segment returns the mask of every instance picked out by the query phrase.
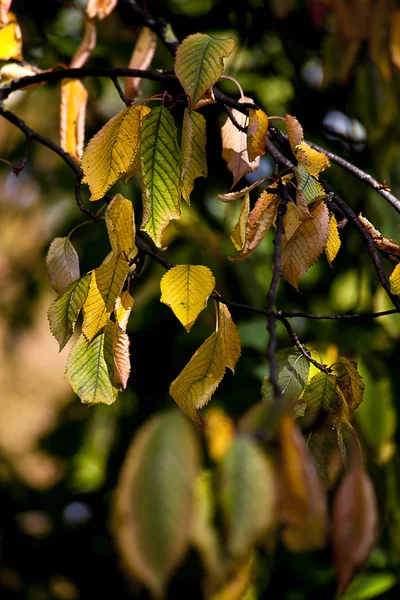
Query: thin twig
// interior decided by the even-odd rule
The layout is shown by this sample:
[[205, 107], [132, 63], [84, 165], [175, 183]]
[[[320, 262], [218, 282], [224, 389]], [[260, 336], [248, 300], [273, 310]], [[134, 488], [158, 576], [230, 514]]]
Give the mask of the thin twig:
[[223, 103], [223, 108], [226, 112], [227, 113], [229, 118], [235, 127], [240, 131], [247, 134], [248, 128], [247, 126], [242, 126], [237, 120], [233, 114], [232, 109], [228, 106], [224, 104]]
[[112, 77], [111, 79], [123, 103], [127, 106], [130, 104], [127, 100], [119, 82], [117, 77]]
[[280, 317], [279, 319], [286, 329], [290, 337], [295, 345], [307, 360], [312, 364], [319, 370], [328, 374], [332, 371], [328, 366], [321, 363], [312, 358], [312, 357], [306, 350], [300, 341], [296, 333], [286, 318]]
[[295, 311], [289, 311], [281, 310], [277, 311], [277, 319], [286, 318], [304, 318], [318, 320], [340, 320], [363, 319], [377, 318], [393, 314], [400, 314], [399, 309], [392, 309], [386, 311], [367, 313], [341, 314], [343, 315], [323, 315], [299, 312]]

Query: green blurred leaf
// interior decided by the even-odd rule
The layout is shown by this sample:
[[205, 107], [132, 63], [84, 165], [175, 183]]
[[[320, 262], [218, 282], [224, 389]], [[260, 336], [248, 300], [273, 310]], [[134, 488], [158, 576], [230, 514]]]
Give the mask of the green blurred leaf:
[[[282, 393], [288, 401], [292, 401], [297, 400], [305, 387], [307, 383], [310, 363], [297, 348], [287, 348], [276, 353], [278, 383], [282, 391]], [[265, 403], [269, 403], [273, 401], [274, 397], [273, 389], [269, 379], [269, 375], [265, 375], [262, 387], [262, 398]]]

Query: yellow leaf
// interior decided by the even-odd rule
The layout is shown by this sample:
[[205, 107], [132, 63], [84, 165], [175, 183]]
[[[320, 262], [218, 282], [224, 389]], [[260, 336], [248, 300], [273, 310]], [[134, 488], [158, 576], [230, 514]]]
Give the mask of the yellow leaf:
[[0, 28], [0, 60], [4, 61], [9, 60], [22, 60], [22, 36], [20, 28], [15, 16], [12, 12], [8, 12], [8, 22]]
[[313, 218], [309, 220], [302, 221], [300, 225], [290, 239], [284, 246], [282, 252], [282, 260], [281, 264], [282, 272], [282, 276], [298, 290], [298, 284], [300, 279], [315, 262], [323, 250], [328, 236], [329, 228], [329, 213], [326, 205], [322, 202], [312, 209], [311, 214]]
[[125, 198], [121, 194], [117, 194], [112, 200], [108, 206], [106, 212], [106, 223], [112, 250], [118, 256], [122, 251], [127, 259], [131, 258], [135, 255], [137, 251], [135, 243], [135, 231], [134, 214], [132, 202]]
[[[210, 600], [246, 600], [248, 596], [247, 592], [253, 581], [254, 577], [254, 561], [250, 559], [236, 565], [234, 571], [229, 578], [223, 585], [223, 586], [210, 596]], [[253, 595], [249, 595], [249, 600], [252, 600]], [[254, 599], [256, 596], [254, 593]]]
[[120, 293], [129, 270], [128, 262], [120, 255], [116, 255], [96, 269], [92, 272], [88, 295], [83, 308], [84, 320], [83, 319], [82, 331], [89, 341], [93, 338], [107, 322], [111, 313], [114, 309], [116, 299]]
[[240, 255], [229, 257], [233, 262], [241, 262], [253, 253], [262, 241], [273, 223], [280, 200], [279, 196], [263, 191], [253, 208], [248, 217], [246, 225], [246, 231], [244, 245]]
[[240, 211], [239, 219], [231, 234], [231, 239], [237, 251], [242, 251], [245, 245], [246, 233], [246, 229], [250, 208], [250, 196], [248, 192], [247, 192], [244, 197]]
[[[157, 46], [157, 35], [152, 30], [147, 27], [143, 27], [136, 42], [128, 67], [132, 69], [140, 69], [145, 70], [149, 68]], [[126, 77], [125, 82], [125, 98], [129, 101], [141, 93], [139, 88], [141, 80], [141, 77]]]
[[235, 429], [233, 422], [223, 410], [219, 408], [209, 408], [205, 414], [205, 427], [204, 431], [209, 455], [214, 462], [218, 462], [224, 457], [234, 438]]
[[[260, 157], [256, 157], [254, 161], [250, 161], [247, 148], [247, 134], [241, 131], [234, 125], [228, 116], [227, 119], [221, 130], [223, 151], [222, 156], [227, 163], [228, 168], [233, 175], [234, 179], [231, 188], [235, 186], [238, 181], [246, 174], [255, 169], [259, 166]], [[234, 109], [232, 111], [233, 116], [242, 127], [247, 125], [248, 119], [245, 115]], [[244, 97], [238, 102], [252, 102], [252, 99]]]
[[218, 194], [218, 199], [224, 202], [229, 203], [233, 201], [241, 198], [245, 196], [249, 192], [256, 187], [266, 181], [266, 178], [262, 178], [254, 183], [240, 190], [234, 192], [230, 192], [223, 194]]
[[[33, 66], [27, 65], [23, 66], [17, 63], [8, 63], [0, 68], [0, 72], [1, 82], [3, 84], [13, 79], [18, 79], [24, 77], [31, 76], [41, 72], [39, 69], [35, 69]], [[27, 85], [24, 89], [28, 89]], [[36, 86], [31, 87], [37, 87]]]
[[400, 10], [394, 10], [391, 14], [390, 44], [390, 48], [391, 58], [393, 63], [397, 69], [400, 69]]
[[257, 157], [265, 154], [265, 139], [268, 133], [268, 116], [260, 108], [259, 110], [249, 109], [249, 118], [247, 136], [247, 149], [250, 162], [254, 161]]
[[149, 420], [138, 430], [126, 455], [117, 486], [113, 515], [113, 529], [118, 549], [130, 575], [150, 588], [153, 599], [165, 598], [166, 586], [176, 568], [182, 561], [189, 546], [195, 501], [195, 485], [200, 469], [200, 452], [199, 443], [193, 427], [184, 416], [177, 411], [162, 414], [158, 413]]
[[120, 328], [125, 332], [127, 327], [129, 317], [132, 309], [134, 305], [135, 301], [128, 291], [126, 290], [116, 299], [115, 310], [115, 315], [116, 321]]
[[209, 268], [201, 265], [177, 265], [165, 273], [161, 280], [161, 301], [170, 307], [176, 316], [189, 332], [201, 311], [207, 306], [207, 301], [215, 286], [215, 279]]
[[114, 9], [116, 7], [118, 0], [88, 0], [86, 11], [87, 14], [90, 19], [97, 19], [101, 20], [108, 16]]
[[123, 389], [126, 389], [127, 383], [129, 377], [130, 371], [129, 338], [125, 331], [117, 324], [114, 324], [113, 348], [114, 364], [114, 378], [117, 384], [121, 384]]
[[285, 245], [291, 238], [297, 230], [300, 225], [301, 225], [302, 221], [300, 220], [297, 207], [291, 202], [289, 202], [287, 208], [284, 218], [284, 232], [283, 245]]
[[182, 130], [182, 135], [181, 148], [183, 164], [181, 177], [182, 181], [182, 195], [186, 202], [190, 203], [190, 195], [194, 186], [194, 180], [198, 177], [207, 176], [206, 145], [206, 122], [204, 117], [199, 113], [185, 109]]
[[335, 258], [340, 248], [341, 242], [337, 225], [337, 221], [334, 215], [331, 214], [329, 225], [329, 231], [325, 247], [325, 253], [328, 261], [331, 265]]
[[172, 383], [169, 390], [171, 395], [180, 408], [192, 419], [196, 422], [200, 422], [201, 420], [198, 414], [198, 409], [203, 407], [208, 402], [220, 383], [225, 373], [225, 367], [223, 359], [223, 351], [220, 338], [218, 332], [214, 332], [199, 348], [179, 375]]
[[295, 147], [295, 155], [298, 161], [304, 164], [307, 169], [312, 176], [318, 178], [320, 172], [324, 170], [330, 166], [330, 162], [327, 155], [312, 148], [304, 141]]
[[80, 164], [83, 151], [85, 130], [85, 124], [86, 108], [88, 93], [84, 85], [79, 80], [65, 79], [61, 85], [61, 102], [60, 125], [60, 136], [61, 140], [60, 144], [63, 150], [70, 154], [77, 164]]
[[85, 175], [84, 182], [88, 183], [92, 195], [91, 200], [97, 200], [103, 197], [108, 190], [122, 175], [126, 174], [129, 168], [139, 153], [141, 122], [143, 117], [151, 111], [147, 106], [132, 106], [121, 111], [116, 115], [89, 141], [82, 158], [82, 168]]
[[289, 141], [293, 152], [295, 152], [295, 148], [304, 140], [303, 130], [299, 122], [296, 118], [292, 116], [287, 114], [285, 119], [286, 123], [286, 127]]
[[240, 338], [236, 327], [231, 317], [228, 307], [220, 302], [218, 305], [218, 330], [217, 330], [221, 340], [224, 357], [225, 366], [231, 370], [234, 374], [235, 367], [241, 353]]
[[392, 294], [400, 295], [400, 262], [395, 268], [390, 276], [389, 283], [390, 281], [390, 289]]

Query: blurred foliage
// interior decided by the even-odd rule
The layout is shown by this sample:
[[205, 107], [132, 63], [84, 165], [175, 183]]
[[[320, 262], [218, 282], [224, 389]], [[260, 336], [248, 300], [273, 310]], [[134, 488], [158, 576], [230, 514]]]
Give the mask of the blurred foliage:
[[[34, 143], [25, 170], [16, 178], [7, 165], [0, 162], [0, 270], [2, 281], [0, 301], [0, 554], [0, 586], [1, 598], [39, 600], [148, 597], [146, 592], [125, 580], [109, 526], [110, 507], [120, 467], [135, 431], [152, 414], [172, 404], [167, 388], [213, 326], [212, 306], [202, 313], [188, 337], [169, 309], [159, 302], [161, 267], [147, 261], [141, 277], [135, 283], [135, 309], [130, 324], [132, 374], [126, 391], [112, 407], [81, 405], [63, 379], [64, 357], [57, 354], [57, 344], [48, 330], [46, 310], [53, 297], [45, 269], [45, 253], [53, 237], [66, 234], [83, 219], [75, 204], [72, 175], [56, 155]], [[273, 0], [243, 0], [238, 4], [217, 0], [150, 0], [151, 11], [170, 21], [179, 39], [198, 31], [237, 39], [237, 51], [228, 59], [225, 73], [235, 76], [245, 91], [271, 115], [296, 114], [308, 136], [390, 185], [393, 193], [400, 197], [399, 126], [400, 79], [395, 26], [399, 19], [395, 1]], [[397, 450], [400, 441], [396, 416], [400, 406], [400, 372], [398, 366], [400, 317], [396, 315], [373, 321], [318, 321], [293, 319], [297, 334], [330, 365], [339, 353], [357, 359], [366, 385], [365, 399], [353, 420], [363, 443], [365, 460], [378, 492], [382, 534], [365, 571], [357, 576], [343, 597], [349, 600], [397, 598], [400, 590], [400, 467]], [[221, 158], [221, 112], [213, 105], [203, 109], [207, 117], [209, 179], [197, 181], [190, 208], [168, 228], [168, 258], [175, 263], [205, 264], [214, 272], [220, 292], [236, 301], [263, 306], [271, 277], [272, 242], [268, 238], [248, 261], [233, 265], [225, 258], [234, 251], [228, 236], [235, 222], [232, 207], [217, 201], [217, 194], [229, 189], [231, 178]], [[278, 292], [279, 308], [321, 313], [388, 309], [362, 240], [348, 227], [333, 271], [322, 259], [304, 278], [301, 295], [283, 281]], [[280, 545], [272, 563], [266, 550], [252, 566], [257, 577], [243, 598], [309, 599], [335, 596], [336, 583], [329, 550], [293, 554]], [[12, 7], [19, 20], [24, 40], [24, 59], [42, 69], [70, 62], [82, 36], [82, 16], [72, 4], [44, 0], [39, 3], [14, 0]], [[222, 408], [235, 420], [261, 398], [261, 381], [267, 371], [265, 351], [267, 338], [264, 319], [232, 310], [244, 348], [234, 378], [229, 375], [213, 397], [213, 405]], [[383, 198], [334, 166], [326, 177], [356, 211], [361, 211], [385, 236], [399, 240], [399, 218]], [[139, 30], [123, 2], [98, 29], [98, 41], [90, 63], [99, 66], [126, 66]], [[36, 131], [58, 141], [60, 87], [48, 85], [12, 95], [8, 105]], [[86, 141], [123, 106], [111, 82], [92, 78], [86, 81], [89, 92]], [[104, 228], [89, 224], [72, 234], [85, 272], [98, 264], [108, 247]], [[193, 599], [201, 598], [199, 555], [193, 550], [173, 579], [167, 598], [189, 593]], [[23, 152], [23, 135], [2, 119], [0, 123], [0, 157], [17, 164]], [[115, 190], [131, 197], [139, 214], [139, 184], [133, 179], [125, 186], [118, 182]], [[153, 65], [171, 69], [172, 58], [159, 43]], [[208, 451], [212, 455], [220, 453], [231, 433], [225, 422], [221, 442]], [[145, 81], [142, 86], [145, 97], [160, 91], [156, 83]], [[237, 98], [237, 89], [231, 81], [223, 80], [220, 89]], [[287, 333], [278, 325], [280, 347], [288, 346]], [[273, 166], [263, 157], [259, 171], [269, 175]], [[367, 28], [380, 25], [378, 34]]]

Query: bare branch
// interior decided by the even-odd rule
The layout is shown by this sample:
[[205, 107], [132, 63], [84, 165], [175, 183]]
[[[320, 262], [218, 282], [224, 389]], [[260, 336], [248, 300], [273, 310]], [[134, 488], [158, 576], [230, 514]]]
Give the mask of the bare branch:
[[306, 359], [318, 369], [323, 372], [329, 374], [333, 370], [326, 365], [320, 363], [311, 357], [311, 356], [306, 350], [300, 341], [296, 333], [290, 324], [287, 319], [281, 316], [282, 317], [277, 317], [282, 323], [286, 329], [290, 337], [295, 345]]

